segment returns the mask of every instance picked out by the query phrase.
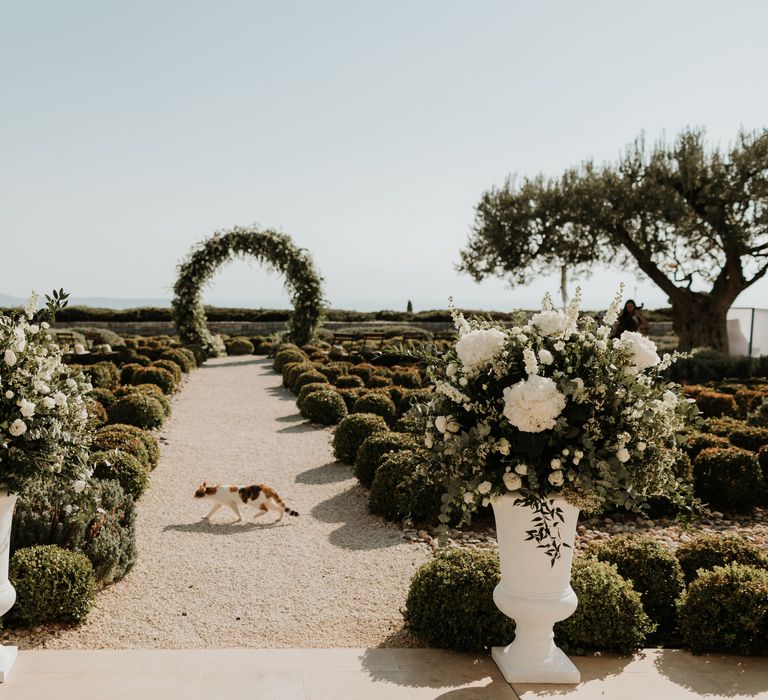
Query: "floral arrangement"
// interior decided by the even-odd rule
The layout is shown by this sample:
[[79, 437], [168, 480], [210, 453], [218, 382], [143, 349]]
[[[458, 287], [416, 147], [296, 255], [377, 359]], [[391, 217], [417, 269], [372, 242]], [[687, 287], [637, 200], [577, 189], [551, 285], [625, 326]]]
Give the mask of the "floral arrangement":
[[19, 493], [30, 478], [46, 474], [57, 475], [72, 480], [76, 490], [82, 490], [90, 473], [86, 463], [91, 434], [85, 396], [91, 388], [81, 373], [73, 374], [62, 361], [60, 349], [48, 333], [49, 325], [58, 309], [65, 305], [67, 295], [61, 291], [48, 298], [48, 307], [38, 311], [38, 297], [34, 293], [23, 313], [0, 315], [0, 486]]
[[622, 300], [619, 292], [599, 325], [593, 318], [579, 314], [580, 289], [567, 309], [554, 309], [548, 294], [544, 299], [541, 311], [517, 326], [506, 328], [481, 319], [467, 320], [451, 306], [458, 337], [455, 346], [442, 357], [431, 356], [429, 372], [436, 386], [431, 402], [416, 407], [416, 425], [423, 430], [428, 462], [423, 467], [427, 478], [446, 487], [441, 515], [442, 527], [446, 527], [452, 513], [460, 510], [463, 523], [469, 523], [473, 512], [505, 494], [512, 494], [536, 511], [533, 528], [526, 533], [556, 561], [562, 545], [557, 528], [562, 513], [551, 504], [556, 495], [590, 513], [610, 506], [642, 511], [649, 496], [664, 495], [680, 505], [694, 506], [690, 486], [677, 479], [676, 466], [681, 456], [682, 432], [697, 413], [695, 406], [679, 393], [679, 387], [664, 380], [664, 372], [677, 357], [659, 357], [653, 342], [640, 334], [625, 331], [618, 340], [610, 337]]

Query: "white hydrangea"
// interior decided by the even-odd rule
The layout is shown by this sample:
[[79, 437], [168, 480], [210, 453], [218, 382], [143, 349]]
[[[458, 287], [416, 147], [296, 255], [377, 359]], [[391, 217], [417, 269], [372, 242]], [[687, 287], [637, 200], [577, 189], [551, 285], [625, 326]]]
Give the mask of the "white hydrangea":
[[488, 365], [503, 347], [507, 339], [506, 334], [499, 329], [492, 328], [488, 329], [478, 329], [470, 331], [461, 336], [456, 345], [457, 356], [461, 362], [465, 372], [472, 373]]
[[554, 358], [550, 351], [545, 349], [541, 349], [538, 354], [538, 358], [540, 363], [544, 365], [549, 365], [553, 363]]
[[24, 418], [30, 418], [34, 416], [35, 412], [35, 403], [29, 400], [25, 399], [21, 399], [19, 403], [20, 408], [20, 412]]
[[543, 311], [533, 315], [531, 319], [531, 324], [543, 335], [548, 337], [557, 335], [562, 333], [566, 327], [568, 320], [565, 313], [561, 310], [552, 309]]
[[522, 486], [522, 479], [518, 474], [510, 472], [505, 472], [503, 479], [504, 484], [508, 491], [514, 491], [519, 490]]
[[556, 384], [549, 378], [534, 375], [510, 387], [505, 388], [503, 393], [505, 405], [503, 413], [512, 425], [524, 432], [539, 432], [553, 428], [566, 405], [566, 398], [559, 390]]
[[655, 343], [642, 334], [630, 331], [624, 331], [620, 338], [620, 346], [629, 352], [633, 371], [640, 372], [647, 368], [657, 365], [661, 360], [657, 353], [657, 349]]
[[491, 492], [492, 484], [488, 481], [483, 481], [478, 485], [477, 489], [480, 494], [485, 495]]

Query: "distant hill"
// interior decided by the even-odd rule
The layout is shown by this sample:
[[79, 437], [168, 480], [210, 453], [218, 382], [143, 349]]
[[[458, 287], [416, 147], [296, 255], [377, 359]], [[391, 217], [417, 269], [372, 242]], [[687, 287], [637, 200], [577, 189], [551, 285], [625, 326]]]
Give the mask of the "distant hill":
[[[170, 307], [170, 299], [160, 299], [142, 298], [126, 299], [103, 297], [83, 297], [71, 296], [69, 302], [69, 306], [83, 306], [99, 308], [122, 309], [149, 307]], [[23, 306], [27, 303], [27, 299], [22, 298], [0, 293], [0, 307], [6, 307]]]

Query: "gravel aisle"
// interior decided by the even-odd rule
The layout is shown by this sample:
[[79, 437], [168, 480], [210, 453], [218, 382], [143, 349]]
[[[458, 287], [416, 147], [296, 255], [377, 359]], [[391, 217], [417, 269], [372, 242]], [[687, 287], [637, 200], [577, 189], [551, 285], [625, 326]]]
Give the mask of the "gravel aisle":
[[[429, 552], [403, 542], [401, 530], [367, 513], [365, 494], [353, 477], [350, 468], [335, 463], [329, 446], [331, 432], [305, 424], [297, 413], [293, 396], [282, 388], [280, 378], [263, 359], [229, 357], [214, 359], [193, 373], [174, 402], [173, 416], [167, 425], [160, 463], [152, 475], [151, 486], [138, 505], [138, 563], [126, 578], [102, 592], [85, 625], [39, 640], [18, 640], [26, 648], [43, 644], [49, 648], [332, 647], [362, 647], [415, 645], [403, 632], [400, 612], [412, 572], [431, 557]], [[195, 487], [202, 481], [240, 484], [264, 482], [276, 489], [286, 503], [302, 515], [271, 527], [272, 515], [253, 521], [251, 508], [243, 509], [244, 522], [233, 524], [234, 514], [222, 508], [209, 524], [201, 520], [209, 506], [192, 498]]]

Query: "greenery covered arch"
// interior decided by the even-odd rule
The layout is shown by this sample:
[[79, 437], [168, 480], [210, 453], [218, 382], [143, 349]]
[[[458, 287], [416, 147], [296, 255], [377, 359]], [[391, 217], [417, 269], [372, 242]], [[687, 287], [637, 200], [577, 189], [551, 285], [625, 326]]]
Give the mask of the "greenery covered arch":
[[174, 287], [173, 314], [177, 331], [183, 344], [192, 348], [201, 357], [211, 357], [225, 353], [221, 338], [209, 332], [201, 295], [202, 290], [222, 264], [241, 256], [255, 257], [263, 264], [267, 264], [284, 275], [286, 288], [290, 292], [294, 309], [289, 321], [289, 339], [300, 345], [310, 342], [321, 319], [323, 304], [322, 281], [308, 252], [297, 247], [288, 235], [270, 230], [261, 231], [255, 228], [235, 227], [231, 230], [218, 232], [195, 247], [186, 260], [178, 266], [178, 278]]

